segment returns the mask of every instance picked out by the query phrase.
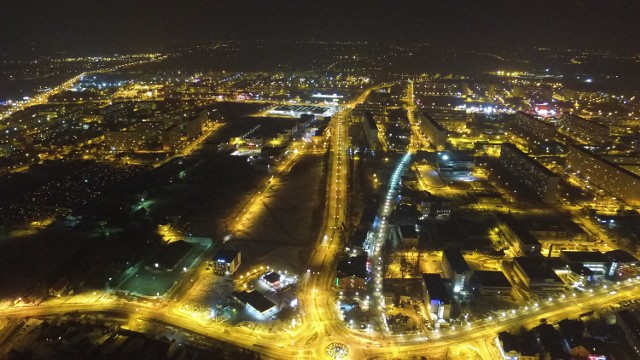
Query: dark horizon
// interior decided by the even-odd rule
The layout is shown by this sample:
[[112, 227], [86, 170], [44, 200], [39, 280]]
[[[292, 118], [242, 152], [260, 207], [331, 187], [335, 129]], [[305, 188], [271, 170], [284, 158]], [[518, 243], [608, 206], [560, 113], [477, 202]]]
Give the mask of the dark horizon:
[[505, 49], [515, 50], [536, 47], [609, 50], [631, 53], [640, 52], [640, 27], [636, 25], [640, 10], [640, 3], [629, 1], [583, 1], [573, 0], [528, 2], [520, 1], [408, 1], [394, 2], [377, 0], [365, 2], [327, 1], [319, 2], [245, 0], [230, 2], [196, 1], [113, 1], [105, 3], [65, 0], [53, 2], [35, 1], [28, 3], [10, 0], [5, 3], [0, 18], [0, 37], [6, 49], [20, 48], [30, 43], [64, 43], [64, 47], [96, 50], [128, 47], [136, 49], [152, 48], [173, 41], [250, 40], [283, 41], [353, 41], [406, 44], [411, 43], [428, 43], [434, 46], [496, 50]]

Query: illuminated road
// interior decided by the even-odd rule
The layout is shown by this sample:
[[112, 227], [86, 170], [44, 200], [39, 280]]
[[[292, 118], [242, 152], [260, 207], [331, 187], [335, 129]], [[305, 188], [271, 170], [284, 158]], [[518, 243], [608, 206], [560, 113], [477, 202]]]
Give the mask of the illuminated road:
[[[350, 332], [335, 320], [324, 323], [328, 311], [318, 311], [316, 321], [321, 322], [292, 334], [256, 333], [245, 328], [235, 327], [228, 331], [226, 327], [213, 324], [204, 324], [188, 316], [160, 307], [143, 306], [132, 302], [113, 303], [104, 301], [92, 304], [60, 304], [0, 309], [0, 316], [19, 318], [60, 314], [76, 311], [86, 313], [107, 311], [136, 317], [161, 321], [201, 335], [224, 341], [260, 352], [269, 358], [307, 358], [321, 359], [318, 353], [323, 351], [323, 347], [331, 341], [343, 341], [351, 346], [351, 358], [356, 359], [378, 356], [385, 358], [438, 354], [452, 346], [494, 339], [498, 332], [528, 325], [534, 325], [545, 319], [550, 322], [566, 318], [573, 318], [583, 313], [604, 308], [616, 303], [638, 298], [639, 280], [634, 279], [589, 293], [541, 302], [538, 307], [531, 305], [529, 309], [522, 309], [496, 314], [494, 318], [475, 322], [440, 334], [428, 340], [421, 336], [400, 338], [396, 337], [389, 337], [378, 339], [382, 347], [371, 347], [372, 342], [363, 334]], [[307, 341], [314, 336], [313, 329], [323, 329], [313, 342]]]
[[[491, 354], [486, 345], [501, 331], [537, 324], [542, 319], [553, 321], [609, 306], [615, 303], [640, 298], [638, 278], [589, 292], [560, 296], [517, 310], [494, 313], [493, 317], [434, 333], [427, 339], [424, 335], [408, 336], [373, 335], [349, 329], [338, 319], [332, 287], [335, 276], [336, 264], [343, 247], [340, 228], [345, 223], [347, 200], [347, 155], [348, 143], [346, 119], [355, 105], [365, 100], [373, 87], [345, 106], [334, 116], [330, 125], [330, 164], [327, 176], [326, 206], [322, 229], [308, 264], [308, 271], [301, 276], [299, 299], [303, 322], [297, 329], [280, 332], [269, 332], [243, 327], [233, 327], [192, 316], [180, 310], [180, 299], [188, 289], [188, 285], [174, 294], [175, 298], [163, 305], [145, 305], [132, 301], [98, 299], [89, 303], [46, 303], [32, 306], [0, 308], [0, 317], [18, 318], [62, 314], [74, 311], [85, 313], [113, 311], [132, 318], [159, 321], [214, 339], [223, 341], [261, 353], [265, 358], [282, 359], [326, 359], [325, 347], [330, 343], [339, 342], [349, 346], [349, 359], [384, 358], [404, 358], [414, 355], [439, 356], [450, 346], [477, 344], [478, 353]], [[417, 140], [413, 142], [409, 153], [400, 160], [389, 183], [389, 187], [378, 215], [381, 221], [376, 242], [372, 243], [374, 261], [385, 236], [387, 222], [396, 195], [400, 176], [410, 161], [411, 153], [428, 142], [421, 140], [419, 129], [412, 115], [412, 90], [408, 91], [408, 115]], [[231, 223], [230, 230], [234, 230], [259, 202], [259, 193], [242, 207]], [[274, 179], [266, 180], [265, 186], [269, 186], [269, 181], [277, 181], [277, 174], [286, 173], [296, 162], [297, 154], [293, 153], [280, 166]], [[381, 279], [379, 263], [374, 262], [374, 282]], [[197, 275], [191, 274], [190, 278], [197, 280]]]
[[111, 72], [132, 66], [157, 61], [161, 61], [167, 58], [167, 56], [159, 56], [119, 65], [108, 68], [95, 70], [84, 72], [45, 92], [39, 94], [34, 97], [27, 100], [19, 102], [14, 106], [0, 114], [0, 121], [1, 121], [9, 117], [16, 112], [20, 111], [32, 106], [43, 104], [48, 102], [49, 97], [58, 94], [63, 91], [71, 89], [74, 83], [81, 80], [84, 77], [92, 74], [105, 73]]

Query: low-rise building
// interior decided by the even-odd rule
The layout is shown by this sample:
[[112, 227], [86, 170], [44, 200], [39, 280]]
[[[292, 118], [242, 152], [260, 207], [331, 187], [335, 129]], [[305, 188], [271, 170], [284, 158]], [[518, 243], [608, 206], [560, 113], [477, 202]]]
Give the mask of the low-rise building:
[[500, 221], [499, 225], [500, 236], [508, 242], [518, 253], [529, 254], [534, 254], [539, 253], [541, 249], [541, 245], [526, 228], [511, 216], [508, 215], [504, 216], [503, 215], [499, 216]]
[[402, 225], [397, 227], [399, 234], [400, 243], [403, 247], [410, 248], [417, 248], [419, 240], [415, 225]]
[[361, 290], [365, 288], [368, 277], [367, 265], [368, 259], [367, 255], [361, 255], [353, 257], [348, 257], [340, 261], [338, 264], [337, 270], [336, 285], [344, 289], [357, 289]]
[[239, 304], [243, 306], [248, 310], [261, 317], [265, 317], [276, 312], [277, 308], [275, 303], [274, 303], [259, 292], [255, 290], [249, 291], [234, 291], [231, 295]]
[[498, 335], [497, 342], [498, 348], [504, 360], [540, 360], [539, 352], [536, 345], [523, 340], [517, 336], [507, 332], [500, 332]]
[[617, 249], [605, 253], [605, 256], [609, 259], [610, 263], [610, 267], [607, 276], [613, 279], [625, 276], [624, 275], [623, 272], [619, 270], [630, 267], [635, 268], [640, 265], [640, 261], [636, 257], [629, 253], [623, 250]]
[[272, 271], [264, 275], [262, 278], [269, 286], [274, 287], [279, 287], [281, 283], [281, 275], [276, 272]]
[[575, 264], [583, 266], [592, 271], [595, 276], [602, 278], [608, 273], [610, 265], [610, 260], [603, 253], [595, 251], [592, 252], [588, 251], [561, 251], [560, 258], [569, 264]]
[[475, 290], [482, 296], [488, 296], [509, 297], [513, 287], [502, 271], [473, 271], [472, 283]]
[[558, 292], [562, 291], [564, 287], [564, 283], [547, 263], [541, 257], [516, 257], [513, 261], [513, 268], [515, 273], [518, 277], [530, 291], [537, 293]]

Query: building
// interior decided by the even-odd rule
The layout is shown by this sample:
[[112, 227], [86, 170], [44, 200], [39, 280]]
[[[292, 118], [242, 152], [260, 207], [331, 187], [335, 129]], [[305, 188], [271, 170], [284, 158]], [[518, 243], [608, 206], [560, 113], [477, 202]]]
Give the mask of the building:
[[241, 252], [237, 250], [231, 249], [221, 249], [213, 258], [213, 268], [216, 273], [223, 275], [233, 275], [241, 264]]
[[193, 140], [198, 138], [202, 134], [204, 125], [209, 119], [206, 111], [201, 111], [198, 115], [189, 120], [184, 123], [184, 131], [186, 135], [187, 140]]
[[527, 222], [527, 227], [529, 231], [538, 241], [546, 246], [554, 245], [579, 246], [584, 246], [591, 245], [593, 240], [578, 224], [570, 220], [553, 218], [545, 218], [543, 219], [535, 219]]
[[522, 338], [507, 332], [500, 332], [496, 341], [500, 352], [504, 360], [540, 360], [539, 352], [535, 343], [524, 340]]
[[270, 286], [275, 288], [280, 286], [282, 276], [276, 272], [271, 271], [263, 276], [262, 279]]
[[439, 154], [437, 161], [437, 168], [440, 175], [445, 178], [468, 179], [472, 177], [472, 174], [475, 167], [475, 159], [471, 156], [465, 153], [458, 151], [453, 152], [451, 151], [447, 151]]
[[[607, 276], [608, 277], [613, 279], [623, 277], [624, 273], [622, 270], [629, 267], [634, 268], [638, 267], [640, 264], [639, 260], [629, 253], [623, 250], [617, 249], [605, 253], [610, 262], [610, 267]], [[630, 273], [633, 274], [634, 270]]]
[[321, 118], [333, 116], [335, 112], [335, 107], [324, 107], [308, 105], [280, 105], [270, 110], [269, 113], [274, 114], [293, 117], [298, 118], [304, 115], [312, 115], [316, 118]]
[[639, 310], [625, 309], [616, 313], [616, 323], [623, 331], [626, 340], [629, 345], [636, 349], [640, 349], [640, 315]]
[[262, 317], [268, 316], [276, 312], [277, 308], [275, 303], [274, 303], [259, 292], [255, 290], [249, 291], [233, 291], [231, 295], [237, 302], [251, 312]]
[[473, 272], [464, 259], [461, 252], [455, 249], [444, 249], [442, 257], [442, 266], [445, 276], [450, 279], [453, 293], [466, 292], [469, 288], [469, 283]]
[[554, 203], [557, 197], [560, 178], [544, 166], [521, 151], [515, 145], [508, 143], [502, 144], [499, 160], [502, 167], [527, 188], [532, 191], [541, 199], [546, 203]]
[[344, 289], [357, 289], [361, 290], [365, 288], [365, 285], [368, 279], [367, 265], [368, 261], [367, 255], [360, 255], [353, 257], [349, 257], [340, 261], [338, 264], [337, 270], [336, 285]]
[[530, 115], [522, 112], [518, 112], [514, 114], [512, 123], [510, 128], [513, 133], [527, 141], [531, 145], [539, 146], [544, 143], [549, 142], [554, 140], [556, 130], [554, 126], [545, 122], [541, 121]]
[[482, 296], [488, 296], [509, 297], [511, 294], [512, 286], [502, 271], [474, 271], [472, 277], [471, 281], [475, 290]]
[[590, 285], [594, 282], [594, 275], [593, 271], [583, 265], [571, 263], [567, 265], [568, 270], [567, 277], [572, 285], [580, 287], [586, 287]]
[[610, 264], [610, 259], [601, 252], [575, 251], [562, 251], [559, 258], [569, 264], [574, 264], [583, 266], [592, 271], [594, 276], [602, 278], [609, 272]]
[[564, 114], [556, 119], [556, 124], [560, 132], [561, 132], [578, 142], [586, 144], [601, 146], [612, 143], [613, 139], [610, 134], [609, 127], [606, 126], [594, 121], [590, 120], [571, 114]]
[[364, 118], [362, 123], [365, 136], [367, 143], [368, 148], [373, 151], [378, 150], [378, 130], [377, 125], [372, 113], [367, 110], [364, 114]]
[[163, 150], [170, 152], [176, 150], [181, 141], [182, 135], [182, 130], [180, 125], [176, 124], [164, 129], [161, 136]]
[[426, 112], [422, 112], [419, 118], [421, 130], [424, 132], [431, 144], [435, 147], [437, 151], [442, 151], [445, 149], [447, 138], [447, 131]]
[[141, 147], [141, 143], [140, 136], [137, 131], [131, 130], [124, 130], [120, 131], [106, 131], [104, 141], [105, 146], [111, 151], [133, 151], [137, 150]]
[[397, 231], [398, 229], [400, 243], [403, 247], [408, 248], [417, 248], [418, 246], [419, 240], [415, 225], [402, 225], [397, 227]]
[[423, 274], [423, 290], [426, 304], [428, 304], [429, 310], [433, 317], [437, 320], [449, 320], [452, 303], [446, 286], [439, 274]]
[[541, 244], [525, 227], [512, 217], [508, 215], [499, 215], [499, 220], [501, 220], [498, 225], [499, 233], [502, 238], [519, 253], [524, 254], [535, 254], [540, 252], [541, 248]]
[[563, 282], [543, 258], [537, 257], [516, 257], [513, 261], [513, 268], [515, 273], [518, 277], [530, 291], [538, 293], [555, 292], [559, 292], [563, 290], [564, 286]]
[[568, 170], [577, 173], [580, 177], [585, 179], [619, 199], [632, 206], [640, 206], [640, 176], [633, 173], [590, 152], [577, 146], [569, 145], [566, 159]]

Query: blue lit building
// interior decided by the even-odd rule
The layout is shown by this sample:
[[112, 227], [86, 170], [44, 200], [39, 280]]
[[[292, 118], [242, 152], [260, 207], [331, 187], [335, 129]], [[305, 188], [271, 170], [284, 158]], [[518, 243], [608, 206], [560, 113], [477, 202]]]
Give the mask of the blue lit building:
[[241, 255], [240, 251], [232, 249], [222, 249], [214, 256], [212, 265], [215, 272], [221, 275], [233, 275], [240, 265], [241, 263]]

